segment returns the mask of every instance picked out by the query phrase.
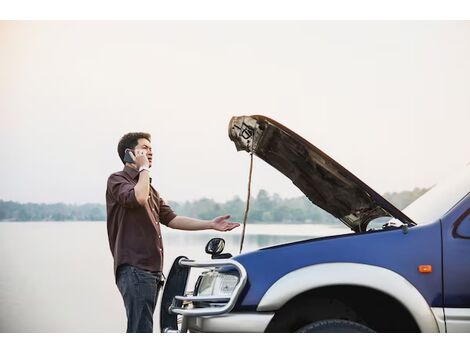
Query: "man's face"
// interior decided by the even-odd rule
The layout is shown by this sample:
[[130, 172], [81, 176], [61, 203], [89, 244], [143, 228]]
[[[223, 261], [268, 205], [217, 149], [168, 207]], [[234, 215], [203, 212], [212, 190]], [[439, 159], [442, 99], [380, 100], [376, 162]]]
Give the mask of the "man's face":
[[141, 150], [145, 151], [148, 159], [149, 161], [149, 167], [153, 166], [152, 165], [153, 155], [151, 144], [148, 140], [144, 138], [140, 138], [139, 140], [138, 138], [138, 143], [136, 147], [135, 146], [135, 151], [136, 153]]

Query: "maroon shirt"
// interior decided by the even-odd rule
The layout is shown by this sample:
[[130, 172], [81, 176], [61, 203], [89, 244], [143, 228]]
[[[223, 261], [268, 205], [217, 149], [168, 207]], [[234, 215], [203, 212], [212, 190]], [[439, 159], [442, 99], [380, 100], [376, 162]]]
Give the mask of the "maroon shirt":
[[160, 223], [166, 225], [177, 216], [169, 205], [165, 203], [154, 188], [150, 185], [150, 194], [147, 202], [144, 207], [138, 203], [135, 195], [134, 188], [139, 178], [138, 171], [125, 165], [124, 170], [111, 174], [108, 179], [106, 192], [107, 226], [110, 247], [114, 260], [114, 274], [120, 264], [128, 264], [136, 266], [142, 269], [154, 272], [161, 272], [163, 267], [163, 245], [161, 236]]

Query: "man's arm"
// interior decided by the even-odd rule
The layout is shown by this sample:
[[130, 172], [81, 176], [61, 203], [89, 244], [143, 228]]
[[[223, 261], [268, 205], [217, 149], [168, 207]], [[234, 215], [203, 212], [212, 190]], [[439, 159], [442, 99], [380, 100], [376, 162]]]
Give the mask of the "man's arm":
[[137, 183], [134, 188], [135, 195], [138, 202], [141, 206], [145, 206], [145, 204], [147, 201], [149, 195], [150, 189], [150, 178], [148, 170], [144, 170], [139, 173], [139, 179]]
[[202, 230], [213, 229], [219, 231], [229, 231], [239, 226], [239, 223], [225, 221], [231, 216], [229, 215], [225, 215], [217, 217], [210, 221], [206, 220], [202, 220], [181, 216], [177, 216], [172, 220], [168, 224], [169, 227], [175, 229], [192, 231], [197, 230]]
[[122, 206], [128, 208], [135, 208], [141, 206], [137, 199], [135, 195], [135, 185], [122, 175], [118, 173], [114, 173], [108, 178], [106, 196], [106, 201], [108, 204], [108, 196], [119, 203]]
[[[139, 173], [139, 179], [137, 183], [134, 188], [135, 196], [138, 202], [142, 206], [144, 207], [150, 193], [150, 178], [148, 170], [144, 170]], [[149, 167], [149, 162], [145, 152], [140, 151], [134, 156], [132, 152], [129, 153], [131, 157], [134, 161], [137, 170], [142, 166]]]

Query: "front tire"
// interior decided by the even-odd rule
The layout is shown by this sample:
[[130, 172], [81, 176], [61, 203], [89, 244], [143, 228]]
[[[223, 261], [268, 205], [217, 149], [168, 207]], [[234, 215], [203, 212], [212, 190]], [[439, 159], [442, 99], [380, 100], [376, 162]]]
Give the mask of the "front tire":
[[366, 326], [352, 321], [336, 319], [330, 319], [326, 320], [322, 320], [311, 323], [303, 327], [296, 332], [300, 333], [371, 333], [376, 332]]

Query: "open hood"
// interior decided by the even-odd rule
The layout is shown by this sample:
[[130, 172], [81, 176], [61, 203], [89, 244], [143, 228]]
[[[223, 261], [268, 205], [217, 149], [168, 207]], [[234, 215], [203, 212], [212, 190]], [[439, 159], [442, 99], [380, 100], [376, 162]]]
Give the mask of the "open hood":
[[259, 115], [233, 117], [229, 122], [229, 137], [235, 144], [238, 151], [243, 150], [252, 152], [285, 175], [307, 196], [310, 201], [334, 216], [340, 220], [355, 232], [365, 231], [367, 224], [374, 219], [381, 217], [393, 217], [405, 224], [416, 225], [413, 221], [367, 185], [338, 163], [306, 140], [281, 124], [267, 117]]

